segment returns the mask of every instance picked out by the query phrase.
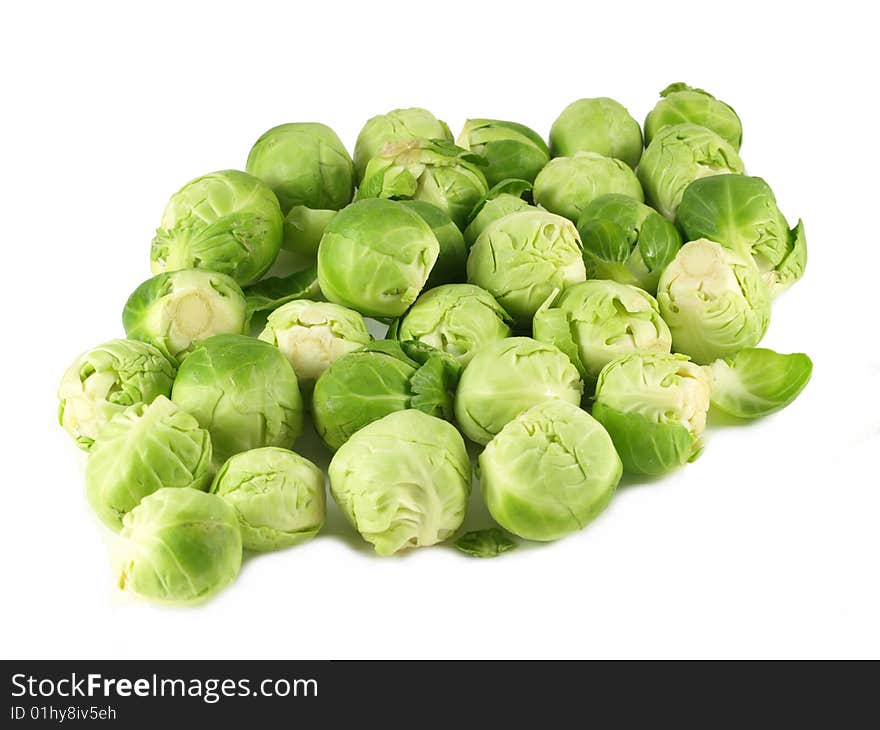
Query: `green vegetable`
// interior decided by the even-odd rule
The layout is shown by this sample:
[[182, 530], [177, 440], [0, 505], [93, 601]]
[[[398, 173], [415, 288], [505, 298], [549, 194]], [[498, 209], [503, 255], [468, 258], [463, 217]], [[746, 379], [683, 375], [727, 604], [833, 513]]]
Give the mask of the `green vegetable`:
[[458, 380], [460, 368], [451, 356], [420, 343], [381, 340], [372, 343], [335, 361], [318, 379], [313, 393], [312, 410], [316, 430], [329, 449], [336, 451], [358, 430], [392, 412], [412, 408], [450, 421], [452, 417], [453, 393]]
[[712, 405], [729, 414], [744, 419], [759, 418], [783, 409], [795, 400], [809, 382], [812, 372], [812, 360], [804, 353], [782, 354], [763, 348], [745, 348], [730, 358], [717, 360], [708, 367], [712, 382]]
[[735, 148], [711, 130], [692, 124], [679, 124], [663, 129], [655, 135], [645, 151], [638, 169], [638, 177], [643, 187], [648, 202], [669, 220], [673, 220], [685, 190], [694, 180], [724, 173], [744, 173], [744, 165]]
[[203, 176], [188, 183], [170, 199], [152, 244], [151, 267], [154, 274], [188, 268], [206, 269], [229, 275], [242, 287], [257, 282], [274, 262], [282, 243], [283, 219], [277, 198], [269, 187], [259, 179], [241, 171], [227, 170]]
[[331, 494], [349, 521], [367, 542], [372, 542], [378, 555], [390, 555], [404, 548], [434, 545], [448, 538], [460, 528], [465, 514], [471, 479], [471, 465], [461, 436], [451, 424], [416, 410], [403, 410], [385, 416], [361, 429], [335, 453], [329, 467]]
[[543, 308], [534, 316], [533, 329], [534, 339], [555, 345], [569, 356], [586, 383], [591, 387], [602, 369], [608, 362], [635, 351], [669, 353], [672, 345], [672, 337], [668, 327], [661, 317], [656, 300], [648, 293], [635, 287], [608, 280], [590, 280], [568, 287], [551, 306]]
[[358, 200], [369, 198], [414, 199], [433, 204], [442, 210], [462, 229], [466, 226], [470, 212], [483, 195], [488, 192], [488, 184], [480, 166], [484, 162], [481, 158], [449, 142], [442, 140], [415, 139], [386, 145], [367, 165], [357, 196]]
[[627, 471], [656, 475], [661, 474], [697, 458], [702, 449], [702, 436], [710, 403], [711, 382], [704, 369], [691, 362], [682, 354], [634, 353], [611, 362], [601, 372], [597, 383], [592, 414], [608, 431]]
[[219, 496], [191, 489], [162, 488], [147, 497], [124, 518], [118, 561], [120, 565], [118, 584], [121, 589], [152, 601], [178, 603], [202, 600], [215, 594], [234, 580], [240, 569], [242, 554], [241, 536], [235, 510]]
[[154, 345], [170, 358], [175, 359], [191, 349], [194, 342], [216, 334], [241, 334], [246, 331], [249, 318], [245, 296], [234, 280], [226, 275], [201, 269], [182, 269], [156, 275], [141, 284], [130, 296], [123, 311], [122, 318], [127, 337]]
[[415, 212], [398, 201], [370, 199], [357, 202], [342, 210], [327, 227], [318, 252], [318, 279], [321, 290], [328, 300], [355, 310], [366, 316], [383, 317], [399, 317], [414, 302], [424, 286], [439, 255], [439, 242], [428, 224]]
[[537, 176], [534, 183], [534, 198], [536, 203], [553, 212], [566, 217], [575, 222], [580, 218], [588, 204], [600, 196], [615, 193], [626, 195], [640, 202], [644, 200], [642, 188], [633, 170], [624, 162], [592, 152], [580, 152], [570, 157], [556, 157], [547, 164]]
[[283, 213], [287, 214], [293, 206], [304, 206], [313, 210], [339, 210], [351, 201], [354, 189], [354, 173], [352, 160], [338, 136], [326, 125], [318, 123], [287, 123], [273, 128], [264, 133], [253, 146], [248, 156], [246, 167], [248, 173], [263, 180], [277, 196]]
[[136, 404], [117, 414], [101, 429], [87, 461], [86, 478], [88, 500], [99, 518], [111, 529], [120, 530], [124, 516], [137, 506], [143, 498], [164, 487], [206, 489], [211, 481], [212, 446], [208, 432], [200, 427], [195, 418], [183, 411], [164, 396], [159, 396], [150, 405]]
[[584, 387], [577, 370], [565, 354], [554, 346], [525, 337], [513, 337], [488, 343], [476, 353], [462, 374], [455, 397], [455, 417], [460, 428], [467, 437], [480, 444], [486, 444], [508, 423], [534, 405], [550, 400], [563, 400], [576, 405], [580, 403]]
[[638, 163], [642, 152], [642, 133], [638, 123], [619, 102], [608, 98], [596, 98], [580, 99], [567, 106], [553, 124], [550, 133], [550, 146], [553, 157], [572, 156], [580, 152], [591, 152], [622, 161], [634, 169]]
[[447, 125], [433, 116], [429, 111], [419, 108], [394, 109], [386, 114], [373, 117], [367, 121], [357, 138], [354, 153], [354, 160], [358, 181], [363, 178], [368, 162], [380, 153], [386, 145], [420, 138], [452, 141], [453, 137]]
[[682, 245], [681, 236], [675, 226], [650, 207], [626, 195], [610, 194], [595, 199], [586, 207], [577, 224], [584, 251], [584, 261], [588, 278], [607, 279], [633, 285], [655, 295], [660, 274], [672, 260]]
[[321, 296], [321, 291], [318, 283], [317, 266], [313, 264], [305, 269], [283, 276], [266, 277], [256, 284], [244, 290], [249, 313], [275, 309], [292, 300], [316, 298]]
[[587, 525], [608, 505], [622, 474], [621, 461], [607, 432], [597, 421], [576, 405], [560, 400], [554, 400], [535, 405], [507, 424], [489, 443], [479, 458], [480, 476], [484, 500], [493, 518], [505, 529], [525, 539], [544, 541], [556, 540]]
[[362, 316], [357, 312], [335, 304], [301, 299], [287, 303], [269, 314], [266, 327], [260, 335], [260, 339], [278, 347], [295, 370], [301, 392], [311, 392], [318, 377], [334, 362], [344, 355], [366, 345], [372, 340]]
[[510, 213], [525, 210], [537, 210], [535, 206], [530, 205], [522, 196], [531, 194], [532, 185], [525, 180], [510, 179], [502, 182], [493, 187], [484, 195], [471, 212], [468, 225], [463, 233], [467, 248], [471, 247], [482, 232], [492, 223]]
[[403, 200], [402, 204], [414, 211], [429, 225], [439, 244], [439, 254], [424, 287], [429, 288], [444, 284], [460, 282], [465, 279], [467, 248], [461, 231], [447, 214], [435, 205], [418, 200]]
[[645, 122], [645, 139], [648, 145], [661, 130], [682, 123], [694, 124], [710, 129], [729, 143], [735, 150], [739, 150], [742, 139], [742, 127], [739, 118], [733, 109], [707, 92], [679, 82], [670, 85], [660, 92], [661, 99], [647, 116]]
[[513, 122], [489, 119], [467, 119], [457, 141], [458, 146], [475, 153], [484, 159], [487, 164], [483, 171], [489, 185], [493, 186], [507, 179], [516, 178], [532, 182], [540, 170], [551, 158], [545, 141], [535, 132], [526, 126]]
[[673, 339], [673, 350], [688, 355], [699, 364], [708, 364], [717, 359], [731, 356], [741, 349], [757, 345], [768, 328], [770, 313], [770, 294], [758, 270], [750, 260], [740, 257], [734, 252], [706, 239], [700, 239], [685, 244], [660, 277], [657, 297], [662, 317], [669, 326]]
[[295, 373], [286, 358], [278, 349], [263, 341], [240, 335], [216, 335], [200, 342], [181, 364], [171, 394], [173, 401], [196, 418], [201, 426], [210, 432], [216, 462], [221, 463], [236, 453], [263, 446], [291, 447], [302, 430], [303, 407]]
[[717, 242], [744, 258], [750, 258], [760, 270], [772, 294], [778, 294], [802, 276], [806, 263], [806, 240], [802, 221], [792, 230], [777, 206], [774, 193], [762, 178], [739, 175], [718, 175], [694, 181], [686, 188], [677, 212], [677, 222], [689, 239], [706, 238]]
[[236, 510], [241, 531], [242, 544], [245, 549], [261, 551], [275, 550], [299, 544], [313, 538], [324, 524], [325, 511], [324, 473], [311, 462], [291, 451], [275, 447], [264, 447], [233, 455], [219, 470], [209, 490], [222, 497]]
[[518, 324], [527, 325], [541, 305], [554, 291], [584, 280], [585, 272], [580, 241], [575, 226], [567, 219], [543, 210], [534, 209], [511, 213], [497, 220], [482, 232], [470, 251], [467, 264], [468, 282], [477, 285], [490, 292]]
[[469, 532], [460, 537], [454, 542], [454, 546], [461, 551], [473, 557], [482, 558], [491, 558], [516, 548], [516, 543], [512, 540], [501, 530], [497, 528], [489, 528], [481, 530]]
[[487, 343], [510, 336], [509, 316], [489, 292], [470, 284], [451, 284], [431, 289], [422, 294], [404, 316], [392, 326], [389, 335], [403, 341], [417, 340], [452, 355], [463, 367], [468, 364], [477, 350]]
[[336, 210], [320, 209], [313, 209], [300, 205], [290, 207], [283, 221], [283, 235], [282, 248], [287, 251], [296, 254], [309, 261], [315, 259], [321, 239], [326, 228], [337, 212]]
[[113, 416], [129, 406], [141, 403], [149, 404], [160, 395], [169, 396], [175, 374], [174, 366], [156, 347], [139, 341], [115, 339], [89, 350], [77, 358], [64, 373], [58, 390], [59, 408], [58, 414], [59, 422], [82, 449], [87, 450], [91, 447], [101, 428]]

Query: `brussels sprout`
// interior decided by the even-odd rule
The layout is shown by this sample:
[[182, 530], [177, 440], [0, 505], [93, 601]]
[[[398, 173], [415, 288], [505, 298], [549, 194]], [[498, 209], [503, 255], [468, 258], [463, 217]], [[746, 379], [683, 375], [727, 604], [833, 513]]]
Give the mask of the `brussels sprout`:
[[550, 133], [550, 146], [553, 157], [572, 156], [579, 152], [591, 152], [622, 161], [632, 168], [636, 167], [642, 152], [642, 133], [639, 124], [619, 102], [608, 97], [579, 99], [567, 106], [553, 123]]
[[292, 206], [283, 220], [283, 237], [282, 248], [307, 260], [312, 260], [317, 256], [318, 246], [325, 230], [337, 212], [336, 210], [312, 209], [305, 206]]
[[212, 446], [208, 432], [200, 427], [195, 418], [182, 410], [164, 396], [159, 396], [150, 404], [136, 404], [115, 415], [102, 429], [90, 453], [86, 468], [87, 498], [98, 517], [109, 527], [118, 531], [122, 526], [123, 517], [138, 505], [143, 498], [164, 487], [206, 489], [211, 481]]
[[159, 395], [170, 396], [175, 373], [173, 364], [154, 346], [137, 341], [116, 339], [89, 350], [77, 358], [64, 373], [58, 390], [59, 406], [58, 421], [82, 449], [89, 450], [100, 430], [109, 419], [129, 406], [141, 403], [149, 404]]
[[574, 222], [578, 220], [589, 203], [595, 199], [606, 194], [617, 193], [629, 196], [640, 202], [644, 200], [642, 188], [633, 170], [622, 161], [589, 152], [582, 152], [570, 157], [557, 157], [550, 161], [537, 176], [534, 185], [534, 198], [536, 203], [553, 212], [566, 217]]
[[337, 360], [321, 375], [315, 386], [312, 405], [314, 424], [319, 435], [330, 450], [337, 450], [358, 430], [392, 412], [407, 409], [417, 409], [430, 415], [451, 420], [453, 392], [459, 376], [459, 366], [453, 358], [433, 348], [417, 343], [401, 343], [382, 339]]
[[439, 242], [429, 226], [417, 213], [396, 201], [373, 199], [356, 202], [341, 211], [327, 227], [318, 251], [318, 278], [321, 290], [328, 300], [356, 310], [365, 315], [377, 317], [396, 317], [402, 315], [422, 290], [439, 255]]
[[248, 310], [250, 313], [275, 309], [291, 301], [298, 299], [314, 299], [322, 296], [318, 281], [316, 264], [312, 264], [305, 269], [297, 271], [285, 276], [277, 276], [267, 277], [245, 290]]
[[464, 434], [477, 443], [486, 444], [508, 423], [534, 405], [551, 400], [562, 400], [579, 405], [583, 391], [583, 384], [575, 367], [564, 353], [553, 345], [542, 343], [527, 337], [513, 337], [488, 343], [477, 352], [462, 374], [455, 397], [455, 418]]
[[248, 173], [264, 181], [275, 193], [285, 214], [294, 206], [303, 206], [315, 210], [338, 210], [351, 202], [354, 189], [353, 162], [338, 136], [326, 125], [318, 123], [287, 123], [273, 128], [264, 133], [253, 146], [247, 158], [246, 169]]
[[466, 226], [469, 214], [475, 205], [488, 190], [486, 179], [478, 164], [482, 159], [448, 141], [417, 139], [386, 145], [380, 153], [369, 162], [357, 194], [357, 199], [373, 198], [414, 199], [430, 203], [441, 209], [462, 229]]
[[732, 358], [715, 360], [708, 368], [712, 381], [711, 405], [733, 416], [745, 419], [759, 418], [780, 410], [792, 403], [806, 386], [812, 374], [812, 360], [804, 353], [782, 354], [763, 348], [747, 348], [737, 352]]
[[462, 282], [465, 278], [467, 248], [461, 231], [447, 214], [435, 205], [417, 200], [401, 201], [404, 205], [417, 213], [431, 228], [439, 244], [439, 254], [425, 285], [428, 288], [444, 284]]
[[471, 466], [462, 437], [451, 424], [416, 410], [403, 410], [385, 416], [361, 429], [334, 455], [329, 467], [331, 494], [349, 521], [367, 542], [372, 542], [378, 555], [389, 555], [408, 547], [430, 546], [446, 539], [458, 530], [464, 518], [471, 482]]
[[451, 284], [432, 289], [421, 295], [407, 313], [391, 327], [389, 335], [401, 340], [417, 340], [449, 354], [463, 366], [468, 364], [477, 350], [486, 343], [510, 336], [509, 316], [489, 292], [471, 284]]
[[489, 185], [493, 186], [507, 179], [514, 178], [532, 182], [540, 170], [550, 159], [549, 151], [545, 142], [535, 131], [523, 125], [513, 122], [489, 119], [467, 119], [456, 143], [464, 149], [472, 151], [486, 160], [487, 164], [483, 171]]
[[654, 295], [661, 272], [672, 261], [682, 244], [681, 236], [675, 226], [650, 207], [628, 196], [617, 194], [610, 194], [595, 199], [586, 207], [577, 224], [584, 251], [584, 260], [588, 278], [608, 279], [637, 286]]
[[608, 362], [635, 351], [643, 351], [667, 353], [671, 352], [672, 338], [667, 324], [661, 319], [657, 302], [649, 293], [635, 287], [608, 280], [589, 280], [572, 286], [565, 290], [551, 306], [541, 309], [534, 318], [533, 333], [536, 340], [553, 344], [569, 356], [587, 385], [592, 386], [602, 369]]
[[241, 334], [246, 331], [249, 319], [245, 297], [241, 289], [230, 276], [201, 269], [182, 269], [157, 275], [140, 284], [127, 301], [122, 314], [123, 323], [127, 337], [149, 343], [159, 348], [168, 358], [176, 358], [190, 349], [195, 341], [217, 334]]
[[586, 276], [580, 241], [576, 228], [569, 220], [549, 212], [536, 209], [512, 213], [494, 222], [482, 232], [470, 251], [467, 263], [468, 281], [489, 291], [518, 324], [527, 325], [543, 302], [556, 290], [584, 280]]
[[274, 262], [282, 243], [283, 219], [277, 198], [269, 187], [259, 179], [241, 171], [227, 170], [206, 175], [188, 183], [170, 199], [151, 247], [151, 267], [154, 274], [186, 268], [201, 268], [230, 275], [241, 286], [252, 284], [259, 280]]
[[704, 90], [693, 88], [681, 82], [670, 85], [660, 92], [661, 99], [647, 116], [645, 122], [645, 140], [648, 145], [661, 130], [682, 123], [691, 123], [710, 129], [729, 143], [736, 151], [740, 149], [742, 138], [742, 126], [739, 118], [733, 109]]
[[373, 117], [367, 121], [358, 136], [354, 152], [354, 162], [358, 181], [363, 178], [368, 162], [380, 153], [386, 145], [416, 139], [440, 139], [452, 142], [453, 137], [447, 125], [433, 116], [429, 111], [419, 108], [394, 109], [386, 114]]
[[147, 497], [123, 519], [122, 540], [118, 557], [121, 567], [118, 584], [121, 589], [147, 599], [159, 602], [190, 602], [206, 598], [216, 593], [233, 581], [240, 570], [242, 555], [241, 535], [235, 510], [222, 497], [193, 489], [162, 488]]
[[268, 315], [266, 327], [258, 338], [278, 347], [292, 365], [298, 379], [300, 390], [307, 393], [313, 390], [315, 381], [334, 361], [372, 341], [363, 318], [359, 313], [335, 304], [301, 299], [289, 302]]
[[756, 346], [766, 332], [770, 316], [770, 294], [758, 270], [752, 262], [712, 241], [700, 239], [685, 244], [660, 277], [657, 299], [662, 317], [669, 326], [673, 339], [673, 350], [688, 355], [699, 364], [708, 364], [719, 358], [731, 356], [743, 348]]
[[710, 380], [705, 370], [691, 362], [683, 354], [633, 353], [608, 364], [599, 375], [592, 414], [608, 431], [627, 471], [657, 475], [696, 459], [702, 449], [702, 439], [710, 402]]
[[490, 528], [482, 530], [469, 532], [460, 537], [453, 543], [458, 550], [474, 557], [483, 558], [491, 558], [516, 548], [516, 543], [512, 540], [501, 530], [497, 528]]
[[275, 447], [265, 447], [251, 450], [234, 455], [220, 468], [209, 491], [224, 498], [236, 511], [241, 531], [242, 544], [245, 549], [260, 551], [274, 550], [299, 544], [313, 538], [324, 524], [325, 513], [324, 473], [313, 463], [292, 451]]
[[693, 181], [685, 190], [677, 212], [677, 222], [689, 239], [705, 238], [715, 241], [732, 250], [742, 257], [751, 258], [760, 270], [772, 294], [777, 294], [795, 282], [803, 273], [806, 262], [806, 241], [801, 220], [792, 231], [777, 205], [773, 192], [762, 178], [739, 175], [718, 175]]
[[681, 124], [665, 128], [656, 135], [646, 149], [638, 169], [638, 176], [648, 200], [660, 213], [670, 220], [674, 220], [684, 191], [694, 180], [726, 173], [744, 173], [744, 165], [737, 152], [730, 144], [709, 129], [692, 124]]
[[468, 225], [465, 229], [463, 234], [467, 247], [471, 247], [482, 232], [492, 223], [510, 213], [525, 210], [536, 210], [536, 206], [529, 204], [522, 196], [527, 193], [531, 195], [532, 185], [525, 180], [509, 179], [498, 184], [489, 190], [477, 204], [471, 212]]
[[236, 453], [263, 446], [291, 446], [302, 430], [302, 402], [295, 373], [286, 358], [278, 349], [263, 341], [241, 335], [216, 335], [199, 342], [181, 364], [171, 394], [173, 401], [196, 418], [201, 426], [210, 432], [216, 462], [221, 463]]
[[560, 400], [538, 403], [511, 421], [492, 439], [479, 457], [480, 480], [484, 500], [493, 518], [505, 529], [525, 539], [544, 541], [556, 540], [584, 527], [606, 508], [622, 475], [622, 464], [609, 435], [599, 423], [576, 405]]

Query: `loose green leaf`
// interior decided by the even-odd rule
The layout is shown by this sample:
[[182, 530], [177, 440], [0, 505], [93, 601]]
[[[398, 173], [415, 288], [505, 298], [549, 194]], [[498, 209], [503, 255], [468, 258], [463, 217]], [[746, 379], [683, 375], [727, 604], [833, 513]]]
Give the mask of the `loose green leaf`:
[[317, 268], [315, 264], [307, 268], [283, 277], [267, 277], [256, 284], [244, 289], [249, 313], [275, 309], [288, 302], [299, 299], [313, 299], [322, 297], [317, 278]]
[[468, 532], [456, 540], [454, 544], [457, 549], [473, 557], [482, 558], [491, 558], [514, 549], [517, 544], [512, 540], [499, 528], [490, 528], [481, 530]]

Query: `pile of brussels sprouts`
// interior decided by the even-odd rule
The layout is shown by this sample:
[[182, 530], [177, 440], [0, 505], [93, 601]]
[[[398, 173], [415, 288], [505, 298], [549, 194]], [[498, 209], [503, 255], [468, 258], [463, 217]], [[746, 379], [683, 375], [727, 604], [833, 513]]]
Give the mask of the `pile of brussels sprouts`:
[[[658, 476], [699, 456], [710, 407], [740, 419], [759, 418], [789, 405], [806, 385], [813, 365], [805, 354], [781, 354], [757, 347], [769, 324], [772, 299], [803, 275], [807, 250], [802, 222], [790, 229], [766, 181], [746, 175], [740, 155], [741, 122], [731, 107], [699, 89], [675, 83], [664, 91], [642, 127], [614, 99], [580, 99], [564, 109], [550, 130], [549, 143], [524, 124], [488, 119], [468, 119], [455, 143], [447, 125], [422, 108], [398, 109], [366, 121], [351, 156], [335, 133], [322, 123], [291, 123], [272, 128], [254, 143], [243, 171], [225, 170], [195, 178], [171, 197], [151, 246], [152, 277], [135, 288], [122, 312], [126, 337], [94, 347], [69, 366], [60, 385], [60, 423], [87, 453], [87, 499], [102, 522], [120, 534], [116, 559], [120, 586], [149, 600], [175, 602], [203, 599], [233, 581], [244, 553], [294, 546], [318, 534], [325, 520], [325, 474], [292, 450], [308, 414], [330, 453], [329, 491], [354, 529], [382, 555], [450, 539], [471, 556], [495, 556], [515, 546], [515, 539], [552, 541], [586, 526], [610, 502], [623, 472]], [[473, 477], [466, 439], [481, 448], [476, 467], [484, 501], [496, 525], [460, 536]], [[364, 318], [388, 325], [386, 339], [374, 340]]]

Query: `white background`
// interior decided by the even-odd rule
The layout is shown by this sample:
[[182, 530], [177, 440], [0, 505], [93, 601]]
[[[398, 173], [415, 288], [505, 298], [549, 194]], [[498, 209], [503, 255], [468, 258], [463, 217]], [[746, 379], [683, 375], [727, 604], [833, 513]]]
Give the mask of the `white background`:
[[[136, 11], [124, 3], [8, 3], [0, 13], [2, 262], [2, 410], [0, 654], [4, 657], [342, 658], [349, 657], [880, 657], [879, 561], [880, 346], [878, 342], [877, 45], [861, 3], [563, 3], [503, 3], [312, 3], [151, 3]], [[467, 116], [510, 117], [545, 133], [560, 109], [579, 96], [613, 95], [642, 120], [664, 86], [678, 79], [707, 88], [736, 107], [744, 123], [747, 171], [767, 178], [790, 220], [806, 219], [810, 260], [805, 278], [776, 302], [765, 344], [782, 351], [807, 351], [815, 361], [814, 380], [794, 406], [757, 424], [710, 427], [707, 450], [696, 463], [660, 481], [622, 487], [610, 508], [587, 530], [552, 545], [524, 547], [497, 560], [474, 561], [445, 546], [385, 560], [372, 555], [332, 509], [325, 532], [308, 545], [248, 560], [236, 584], [209, 604], [193, 609], [164, 609], [128, 602], [115, 589], [108, 553], [110, 538], [90, 513], [84, 497], [81, 455], [55, 421], [54, 388], [76, 353], [121, 333], [120, 312], [127, 295], [148, 273], [149, 242], [169, 194], [200, 173], [243, 165], [250, 146], [263, 130], [285, 121], [324, 121], [350, 146], [365, 118], [398, 106], [425, 105], [457, 131]], [[468, 522], [479, 526], [486, 518], [477, 510]]]

